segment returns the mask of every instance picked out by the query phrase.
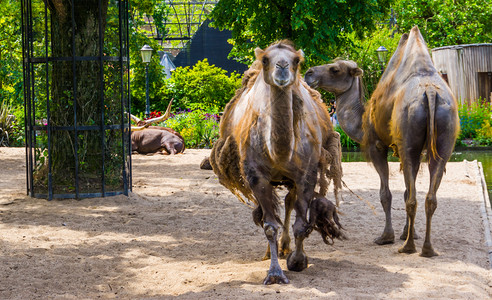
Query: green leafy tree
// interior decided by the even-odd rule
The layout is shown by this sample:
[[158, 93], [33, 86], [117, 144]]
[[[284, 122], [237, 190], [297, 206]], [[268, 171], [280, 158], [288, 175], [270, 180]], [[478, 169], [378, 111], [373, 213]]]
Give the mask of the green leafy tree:
[[[202, 61], [198, 61], [194, 66], [179, 67], [172, 73], [172, 77], [168, 80], [163, 88], [168, 100], [174, 98], [173, 107], [188, 108], [194, 109], [199, 108], [207, 109], [212, 108], [222, 110], [230, 99], [234, 96], [235, 90], [240, 87], [240, 79], [238, 74], [234, 73], [228, 76], [226, 71], [218, 67], [209, 64], [207, 58]], [[168, 101], [162, 101], [156, 109], [162, 109], [166, 107]]]
[[472, 0], [431, 0], [427, 1], [409, 0], [396, 0], [393, 7], [397, 15], [398, 23], [401, 32], [408, 32], [413, 26], [418, 25], [423, 36], [430, 48], [451, 45], [477, 43], [489, 43], [492, 39], [492, 10], [490, 1]]
[[[387, 26], [380, 26], [375, 31], [364, 33], [362, 37], [358, 37], [355, 33], [349, 33], [343, 37], [351, 42], [351, 47], [341, 49], [336, 53], [339, 58], [354, 60], [364, 72], [363, 78], [366, 90], [366, 94], [369, 98], [375, 88], [382, 74], [382, 68], [384, 68], [396, 49], [402, 34], [397, 32], [395, 27], [391, 28]], [[376, 51], [380, 46], [384, 46], [388, 50], [385, 62], [379, 62]]]
[[9, 141], [9, 145], [19, 145], [22, 141], [24, 133], [24, 116], [22, 90], [23, 92], [22, 53], [21, 28], [19, 15], [20, 9], [20, 1], [14, 0], [2, 0], [0, 7], [0, 101], [5, 109], [9, 106], [8, 115], [12, 114], [16, 117], [10, 119], [10, 125], [9, 129], [1, 128], [4, 132], [10, 131]]
[[281, 39], [291, 39], [298, 47], [303, 49], [310, 64], [314, 64], [334, 58], [332, 52], [338, 48], [343, 48], [351, 44], [342, 34], [354, 32], [361, 37], [365, 31], [371, 31], [375, 29], [375, 21], [383, 18], [391, 0], [343, 0], [331, 1], [309, 0], [220, 0], [212, 13], [213, 25], [219, 28], [232, 30], [232, 40], [233, 48], [230, 55], [248, 63], [253, 60], [253, 49], [258, 46], [263, 48], [275, 41]]
[[167, 10], [164, 1], [151, 0], [141, 1], [134, 0], [132, 3], [129, 24], [131, 30], [129, 38], [130, 50], [131, 72], [130, 76], [131, 84], [132, 106], [132, 114], [135, 115], [145, 111], [146, 99], [146, 78], [145, 65], [142, 61], [140, 49], [146, 44], [150, 46], [154, 49], [148, 71], [149, 89], [149, 101], [151, 104], [159, 102], [166, 96], [161, 93], [161, 88], [164, 84], [165, 76], [156, 50], [160, 48], [159, 42], [151, 37], [151, 33], [145, 28], [146, 22], [144, 18], [152, 16], [156, 25], [161, 33], [166, 31], [162, 24], [167, 15]]

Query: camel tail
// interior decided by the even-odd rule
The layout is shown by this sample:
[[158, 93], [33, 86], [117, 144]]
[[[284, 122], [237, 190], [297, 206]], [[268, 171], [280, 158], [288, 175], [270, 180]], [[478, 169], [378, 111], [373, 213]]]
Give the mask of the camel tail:
[[429, 112], [428, 119], [428, 145], [429, 143], [428, 151], [428, 155], [432, 155], [434, 159], [438, 158], [441, 159], [438, 153], [436, 144], [437, 136], [436, 119], [435, 115], [437, 106], [437, 101], [438, 93], [433, 89], [427, 89], [425, 93], [427, 98], [428, 104], [428, 114]]

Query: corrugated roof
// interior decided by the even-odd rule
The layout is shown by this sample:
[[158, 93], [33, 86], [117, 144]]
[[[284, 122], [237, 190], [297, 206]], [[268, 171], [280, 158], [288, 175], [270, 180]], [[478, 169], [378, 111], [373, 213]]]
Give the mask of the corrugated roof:
[[477, 47], [488, 46], [492, 46], [492, 43], [480, 43], [478, 44], [467, 44], [457, 45], [445, 46], [432, 49], [431, 51], [437, 51], [441, 50], [450, 49], [456, 50], [468, 47]]

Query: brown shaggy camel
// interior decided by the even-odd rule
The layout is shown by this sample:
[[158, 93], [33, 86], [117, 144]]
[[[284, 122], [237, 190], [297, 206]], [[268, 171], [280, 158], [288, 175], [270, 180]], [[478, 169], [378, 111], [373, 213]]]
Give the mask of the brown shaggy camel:
[[437, 256], [431, 244], [431, 218], [437, 206], [436, 193], [441, 181], [446, 164], [452, 153], [459, 129], [459, 121], [456, 101], [449, 88], [439, 75], [434, 67], [424, 40], [416, 25], [408, 34], [403, 35], [369, 102], [364, 104], [361, 80], [362, 70], [352, 61], [339, 60], [331, 64], [314, 67], [306, 72], [305, 79], [308, 84], [332, 92], [336, 95], [338, 120], [343, 130], [353, 139], [361, 144], [367, 156], [372, 162], [380, 177], [380, 198], [386, 217], [385, 227], [381, 236], [374, 241], [378, 244], [394, 243], [394, 233], [391, 220], [391, 207], [392, 197], [388, 184], [389, 175], [387, 157], [389, 148], [393, 149], [395, 155], [400, 158], [406, 189], [404, 194], [407, 217], [407, 221], [401, 239], [405, 240], [404, 245], [398, 251], [402, 253], [415, 253], [414, 234], [414, 223], [417, 204], [415, 182], [419, 169], [422, 151], [426, 150], [431, 179], [425, 202], [426, 222], [426, 233], [421, 255], [425, 257]]
[[[211, 152], [210, 162], [221, 183], [245, 203], [244, 197], [256, 205], [253, 215], [254, 222], [263, 228], [268, 242], [271, 265], [263, 284], [289, 283], [278, 262], [278, 252], [277, 235], [281, 226], [283, 231], [280, 242], [280, 256], [290, 253], [289, 222], [292, 209], [296, 210], [296, 219], [293, 228], [295, 240], [295, 249], [287, 258], [288, 270], [301, 271], [307, 267], [307, 257], [303, 249], [303, 242], [313, 229], [321, 232], [325, 241], [327, 237], [342, 237], [334, 206], [327, 204], [327, 199], [323, 197], [327, 191], [329, 181], [333, 178], [335, 193], [341, 186], [341, 150], [339, 136], [333, 129], [327, 109], [320, 99], [319, 93], [311, 89], [302, 79], [299, 72], [300, 64], [303, 60], [302, 51], [297, 51], [289, 41], [281, 41], [270, 46], [264, 50], [255, 49], [256, 61], [243, 77], [243, 85], [226, 107], [220, 125], [220, 135]], [[285, 201], [285, 219], [283, 225], [278, 215], [280, 202], [274, 188], [279, 185], [287, 186], [288, 192]], [[331, 222], [325, 221], [326, 226], [321, 225], [325, 219], [320, 217], [313, 211], [313, 220], [308, 220], [307, 212], [312, 202], [316, 204], [311, 210], [324, 210]], [[320, 188], [315, 201], [315, 187], [318, 182]]]

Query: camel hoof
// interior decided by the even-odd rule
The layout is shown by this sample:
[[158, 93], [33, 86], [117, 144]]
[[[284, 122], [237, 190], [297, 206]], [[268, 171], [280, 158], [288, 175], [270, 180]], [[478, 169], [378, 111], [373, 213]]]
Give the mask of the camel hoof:
[[405, 245], [400, 248], [399, 248], [398, 252], [401, 253], [412, 254], [417, 252], [415, 246], [409, 246]]
[[288, 247], [286, 248], [284, 248], [280, 249], [279, 253], [279, 257], [282, 258], [287, 258], [288, 256], [291, 252], [290, 248]]
[[420, 254], [421, 257], [428, 257], [439, 256], [439, 252], [438, 254], [431, 246], [429, 247], [424, 247], [422, 248], [422, 252]]
[[308, 260], [307, 256], [303, 253], [299, 255], [295, 253], [297, 252], [293, 252], [288, 255], [287, 260], [287, 266], [290, 271], [294, 271], [299, 272], [307, 268], [308, 264]]
[[384, 234], [373, 241], [379, 245], [393, 244], [394, 242], [394, 233], [393, 235], [389, 234]]
[[289, 284], [290, 282], [286, 276], [284, 275], [282, 271], [279, 273], [275, 273], [269, 272], [267, 276], [264, 280], [263, 283], [264, 285], [279, 284]]
[[[408, 232], [404, 230], [405, 231], [401, 234], [400, 239], [400, 240], [404, 240], [404, 242], [407, 238]], [[413, 237], [415, 239], [420, 239], [420, 237], [415, 231]]]

